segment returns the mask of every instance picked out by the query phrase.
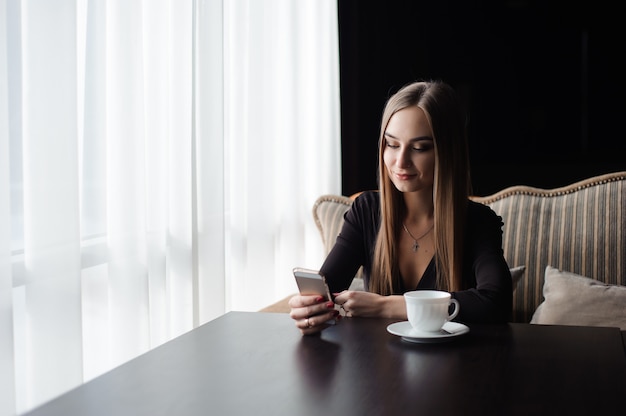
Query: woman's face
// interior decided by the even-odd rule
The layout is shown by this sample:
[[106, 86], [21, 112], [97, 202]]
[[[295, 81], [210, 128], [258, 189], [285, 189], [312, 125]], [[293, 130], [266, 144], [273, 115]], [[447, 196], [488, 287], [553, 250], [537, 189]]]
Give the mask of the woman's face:
[[428, 189], [432, 189], [434, 181], [435, 154], [432, 130], [422, 109], [416, 106], [411, 106], [396, 112], [390, 119], [384, 133], [383, 152], [383, 159], [388, 174], [392, 182], [400, 192], [413, 192]]

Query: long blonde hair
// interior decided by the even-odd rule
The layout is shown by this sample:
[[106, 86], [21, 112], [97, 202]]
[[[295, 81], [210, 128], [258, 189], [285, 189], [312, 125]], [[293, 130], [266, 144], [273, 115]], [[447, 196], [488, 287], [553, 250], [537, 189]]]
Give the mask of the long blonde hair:
[[393, 294], [393, 283], [400, 279], [399, 267], [397, 259], [397, 245], [403, 219], [406, 214], [406, 209], [401, 192], [397, 190], [389, 178], [383, 159], [385, 146], [384, 133], [393, 114], [402, 109], [412, 106], [417, 106], [423, 110], [432, 130], [435, 153], [435, 166], [433, 191], [435, 262], [437, 273], [437, 289], [456, 292], [461, 289], [461, 277], [466, 210], [471, 187], [465, 117], [455, 91], [446, 83], [439, 81], [409, 83], [388, 99], [383, 113], [379, 138], [379, 157], [378, 164], [379, 192], [381, 212], [381, 223], [375, 248], [369, 287], [370, 291], [384, 295]]

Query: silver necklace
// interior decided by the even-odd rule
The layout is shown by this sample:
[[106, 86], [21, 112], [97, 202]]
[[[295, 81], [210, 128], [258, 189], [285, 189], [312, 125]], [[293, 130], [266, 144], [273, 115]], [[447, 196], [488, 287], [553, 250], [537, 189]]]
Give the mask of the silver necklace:
[[428, 234], [433, 228], [434, 227], [434, 223], [432, 224], [430, 228], [419, 237], [417, 238], [416, 239], [408, 229], [404, 223], [403, 222], [403, 227], [406, 232], [414, 241], [412, 247], [413, 252], [417, 252], [420, 246], [419, 247], [418, 241]]

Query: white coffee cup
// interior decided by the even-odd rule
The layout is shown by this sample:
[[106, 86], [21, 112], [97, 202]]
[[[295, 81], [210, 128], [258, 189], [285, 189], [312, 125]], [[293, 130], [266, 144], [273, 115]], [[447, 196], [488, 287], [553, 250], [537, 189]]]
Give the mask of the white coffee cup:
[[[455, 318], [460, 310], [460, 306], [457, 300], [452, 298], [449, 292], [434, 290], [417, 290], [404, 293], [408, 319], [412, 327], [417, 331], [434, 332], [440, 331], [445, 323]], [[453, 312], [449, 315], [449, 307], [450, 303], [455, 305]]]

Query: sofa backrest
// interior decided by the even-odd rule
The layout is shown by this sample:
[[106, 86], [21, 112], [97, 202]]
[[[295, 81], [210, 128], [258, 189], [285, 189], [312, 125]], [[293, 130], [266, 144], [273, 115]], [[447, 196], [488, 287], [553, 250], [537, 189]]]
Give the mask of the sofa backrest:
[[505, 257], [510, 267], [525, 265], [527, 270], [515, 289], [513, 303], [513, 322], [529, 322], [536, 308], [543, 299], [543, 286], [546, 267], [550, 266], [595, 279], [608, 284], [626, 285], [626, 232], [623, 227], [626, 216], [626, 172], [618, 172], [590, 178], [564, 187], [553, 189], [542, 189], [525, 186], [513, 186], [487, 197], [472, 197], [476, 201], [488, 205], [503, 218], [503, 248]]
[[[545, 268], [549, 266], [592, 278], [608, 284], [626, 285], [626, 231], [624, 225], [626, 218], [626, 172], [617, 172], [587, 179], [564, 187], [553, 189], [542, 189], [525, 186], [512, 186], [490, 196], [478, 197], [474, 195], [473, 200], [488, 205], [503, 218], [503, 248], [505, 257], [510, 267], [526, 266], [525, 273], [514, 288], [512, 322], [530, 322], [533, 313], [543, 299], [543, 287]], [[321, 235], [326, 252], [330, 251], [343, 224], [343, 216], [353, 203], [350, 197], [334, 195], [323, 195], [318, 198], [313, 207], [313, 216]]]
[[352, 205], [353, 199], [347, 196], [333, 195], [323, 195], [317, 198], [314, 204], [312, 214], [315, 222], [320, 234], [326, 255], [328, 254], [334, 245], [337, 237], [343, 225], [344, 219], [344, 215]]

